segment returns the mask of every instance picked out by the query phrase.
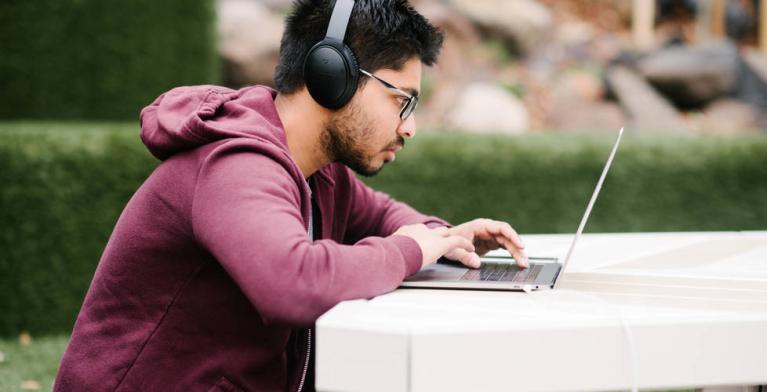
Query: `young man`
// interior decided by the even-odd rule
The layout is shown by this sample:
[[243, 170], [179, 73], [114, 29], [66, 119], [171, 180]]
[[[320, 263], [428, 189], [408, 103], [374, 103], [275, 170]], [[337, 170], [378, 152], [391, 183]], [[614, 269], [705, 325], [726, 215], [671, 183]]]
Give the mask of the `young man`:
[[426, 216], [364, 185], [351, 171], [374, 176], [415, 134], [415, 109], [423, 64], [434, 64], [443, 36], [403, 0], [337, 0], [352, 8], [344, 41], [358, 58], [358, 83], [343, 106], [320, 104], [308, 88], [303, 64], [313, 46], [325, 36], [335, 1], [297, 1], [285, 29], [275, 80], [278, 91], [258, 85], [236, 91], [214, 86], [182, 87], [167, 92], [141, 112], [141, 138], [151, 152], [163, 162], [134, 195], [118, 221], [96, 271], [59, 370], [54, 389], [98, 391], [211, 390], [293, 391], [313, 389], [311, 328], [318, 317], [340, 301], [376, 296], [393, 290], [407, 276], [444, 256], [477, 268], [480, 254], [504, 245], [523, 266], [526, 262], [520, 239], [508, 223], [480, 219], [453, 227], [438, 218]]

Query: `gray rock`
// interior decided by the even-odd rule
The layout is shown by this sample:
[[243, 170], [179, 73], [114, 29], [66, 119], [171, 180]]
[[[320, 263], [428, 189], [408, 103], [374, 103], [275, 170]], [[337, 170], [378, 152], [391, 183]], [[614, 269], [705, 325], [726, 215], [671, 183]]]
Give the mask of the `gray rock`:
[[449, 0], [455, 8], [473, 20], [485, 30], [506, 40], [513, 46], [518, 48], [520, 52], [529, 53], [537, 46], [547, 41], [553, 29], [553, 17], [551, 11], [545, 6], [533, 0], [484, 0], [480, 1], [472, 0]]
[[664, 94], [677, 104], [683, 106], [699, 106], [707, 102], [731, 92], [735, 85], [738, 67], [738, 55], [736, 47], [727, 41], [711, 41], [695, 47], [675, 46], [660, 50], [641, 60], [638, 65], [641, 74]]
[[549, 121], [551, 127], [559, 130], [570, 131], [608, 131], [612, 132], [626, 125], [626, 117], [619, 105], [613, 102], [606, 102], [601, 100], [604, 94], [601, 82], [596, 76], [585, 72], [572, 72], [559, 77], [553, 90], [553, 99]]
[[477, 133], [494, 133], [517, 134], [525, 132], [529, 127], [529, 118], [527, 110], [522, 102], [515, 96], [500, 86], [485, 82], [475, 82], [463, 89], [452, 109], [446, 116], [445, 122], [448, 127], [459, 130]]
[[741, 66], [738, 73], [738, 79], [735, 90], [731, 96], [749, 104], [759, 115], [761, 128], [767, 132], [767, 55], [761, 54], [755, 51], [746, 52], [742, 59]]
[[555, 129], [565, 131], [607, 132], [611, 133], [626, 125], [626, 117], [621, 108], [618, 104], [611, 102], [595, 102], [573, 101], [566, 104], [555, 106], [552, 113], [551, 124]]
[[745, 61], [764, 82], [767, 82], [767, 55], [759, 52], [755, 50], [746, 51], [743, 57]]
[[724, 134], [728, 135], [741, 134], [748, 134], [752, 133], [759, 128], [759, 118], [758, 114], [749, 104], [735, 99], [723, 98], [715, 101], [710, 104], [704, 109], [703, 114], [699, 124], [700, 130], [706, 133]]
[[606, 78], [611, 89], [628, 115], [630, 123], [628, 127], [634, 130], [649, 132], [676, 133], [687, 133], [689, 129], [674, 107], [637, 73], [623, 66], [614, 66], [607, 70]]
[[230, 85], [237, 86], [252, 84], [262, 84], [273, 85], [274, 70], [278, 61], [280, 41], [284, 27], [284, 22], [282, 17], [275, 15], [262, 3], [250, 0], [218, 0], [216, 4], [218, 21], [218, 47], [225, 66], [225, 82]]
[[568, 46], [584, 45], [590, 42], [595, 36], [595, 29], [590, 23], [577, 21], [575, 22], [565, 22], [558, 25], [555, 32], [556, 41]]
[[439, 75], [437, 76], [453, 79], [465, 74], [471, 70], [471, 63], [474, 56], [467, 56], [467, 52], [480, 43], [480, 35], [475, 25], [464, 15], [454, 9], [434, 0], [422, 0], [414, 4], [416, 10], [429, 20], [432, 24], [440, 29], [445, 35], [443, 46], [435, 69]]

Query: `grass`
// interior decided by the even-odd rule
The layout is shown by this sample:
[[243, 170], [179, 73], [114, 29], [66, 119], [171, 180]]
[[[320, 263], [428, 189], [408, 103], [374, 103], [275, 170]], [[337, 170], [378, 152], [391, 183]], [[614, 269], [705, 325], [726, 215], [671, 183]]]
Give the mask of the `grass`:
[[0, 339], [0, 391], [27, 391], [32, 390], [51, 391], [61, 357], [68, 341], [68, 336], [62, 335], [38, 337], [33, 337], [28, 340], [22, 337], [11, 339]]

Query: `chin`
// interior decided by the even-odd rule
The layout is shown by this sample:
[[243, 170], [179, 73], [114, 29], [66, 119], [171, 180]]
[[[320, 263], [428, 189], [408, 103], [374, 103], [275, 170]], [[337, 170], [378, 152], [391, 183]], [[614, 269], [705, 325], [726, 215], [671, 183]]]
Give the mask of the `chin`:
[[382, 162], [378, 165], [366, 165], [363, 167], [356, 166], [358, 167], [350, 166], [350, 167], [354, 172], [365, 177], [372, 177], [377, 175], [383, 168], [386, 162]]
[[369, 168], [363, 173], [359, 173], [366, 177], [373, 177], [379, 174], [383, 168], [383, 163], [382, 165], [376, 168]]

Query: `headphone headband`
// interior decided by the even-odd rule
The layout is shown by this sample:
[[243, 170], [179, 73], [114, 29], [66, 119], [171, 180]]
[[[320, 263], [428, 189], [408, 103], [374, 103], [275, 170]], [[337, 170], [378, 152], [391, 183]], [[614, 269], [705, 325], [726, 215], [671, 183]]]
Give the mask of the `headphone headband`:
[[347, 27], [354, 4], [354, 0], [337, 0], [334, 7], [329, 23], [325, 38], [333, 38], [343, 42]]

